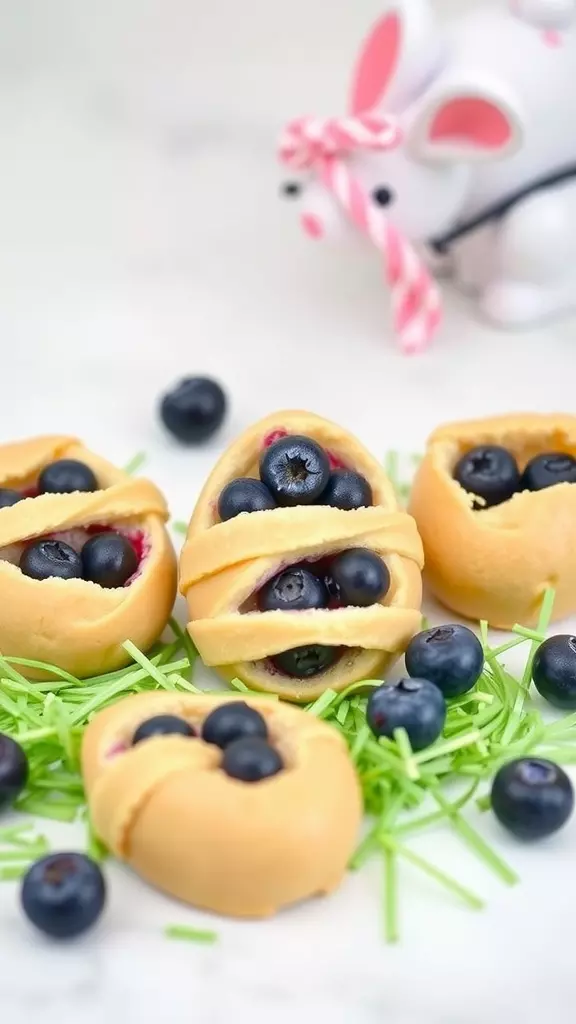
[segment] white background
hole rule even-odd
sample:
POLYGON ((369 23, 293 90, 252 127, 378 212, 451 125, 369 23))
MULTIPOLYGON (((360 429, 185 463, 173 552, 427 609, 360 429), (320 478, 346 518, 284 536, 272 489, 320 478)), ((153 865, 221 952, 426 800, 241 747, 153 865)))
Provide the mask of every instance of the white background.
MULTIPOLYGON (((257 417, 281 407, 307 407, 349 426, 377 453, 420 450, 430 429, 441 420, 508 410, 573 410, 576 323, 516 335, 493 331, 478 323, 466 300, 449 294, 446 329, 427 356, 402 358, 390 336, 378 258, 371 249, 314 247, 301 236, 289 206, 278 200, 274 140, 284 119, 304 112, 339 113, 344 109, 348 73, 358 43, 379 8, 378 0, 289 0, 99 0, 1 0, 0 9, 0 411, 3 439, 56 430, 74 433, 120 465, 142 448, 148 453, 147 472, 166 490, 175 518, 187 518, 204 477, 229 440, 257 417), (231 400, 230 417, 216 441, 198 452, 179 449, 162 434, 155 413, 159 393, 181 374, 211 372, 225 384, 231 400)), ((214 921, 157 896, 122 868, 109 867, 110 907, 101 929, 74 947, 56 948, 30 935, 19 915, 13 886, 0 889, 1 1013, 14 1024, 162 1020, 203 1024, 329 1021, 333 1024, 468 1024, 573 1020, 576 823, 538 849, 521 849, 484 818, 480 827, 520 871, 522 886, 507 892, 446 834, 428 835, 419 848, 489 899, 489 909, 480 915, 461 908, 410 868, 402 875, 402 945, 392 949, 382 945, 379 865, 349 879, 335 898, 294 910, 265 925, 214 921), (176 919, 217 928, 222 941, 211 950, 166 942, 160 931, 176 919)), ((74 831, 62 826, 50 834, 63 847, 74 843, 74 831)))

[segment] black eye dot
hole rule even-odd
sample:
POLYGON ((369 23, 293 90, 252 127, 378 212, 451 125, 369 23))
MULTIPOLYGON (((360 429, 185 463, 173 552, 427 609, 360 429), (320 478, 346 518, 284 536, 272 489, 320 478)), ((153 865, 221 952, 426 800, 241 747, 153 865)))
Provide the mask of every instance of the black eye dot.
POLYGON ((375 203, 381 206, 388 206, 394 201, 395 197, 394 193, 388 186, 377 186, 372 193, 372 197, 375 203))
POLYGON ((302 187, 300 183, 296 181, 289 181, 282 184, 281 189, 283 195, 290 198, 294 198, 299 196, 302 190, 302 187))

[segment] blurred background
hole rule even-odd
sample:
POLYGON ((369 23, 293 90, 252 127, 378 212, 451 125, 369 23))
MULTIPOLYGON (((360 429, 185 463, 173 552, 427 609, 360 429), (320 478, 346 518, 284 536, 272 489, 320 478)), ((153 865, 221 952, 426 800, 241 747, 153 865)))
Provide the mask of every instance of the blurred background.
MULTIPOLYGON (((448 291, 446 328, 429 353, 413 360, 400 355, 389 330, 388 300, 377 252, 360 241, 336 248, 311 244, 301 233, 292 207, 277 194, 282 175, 275 158, 276 137, 285 119, 307 112, 330 115, 344 112, 352 65, 360 43, 381 6, 379 1, 271 0, 67 0, 0 0, 0 344, 3 355, 3 434, 10 436, 55 429, 75 431, 120 460, 142 447, 158 453, 160 481, 172 487, 183 463, 157 432, 154 410, 159 392, 182 373, 211 372, 232 392, 232 416, 218 446, 257 416, 283 406, 307 406, 347 423, 377 450, 419 447, 438 419, 512 408, 571 407, 571 378, 562 372, 576 340, 575 322, 517 335, 494 331, 478 322, 467 300, 448 291)), ((475 0, 436 0, 441 16, 475 0)), ((199 455, 199 478, 215 459, 213 449, 199 455)))

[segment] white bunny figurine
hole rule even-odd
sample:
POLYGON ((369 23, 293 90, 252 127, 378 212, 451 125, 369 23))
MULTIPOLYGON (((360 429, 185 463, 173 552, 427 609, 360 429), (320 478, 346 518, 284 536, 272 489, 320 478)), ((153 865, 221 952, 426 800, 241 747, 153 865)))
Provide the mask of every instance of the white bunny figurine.
POLYGON ((420 326, 405 348, 422 349, 435 331, 439 319, 436 295, 409 242, 436 253, 463 287, 476 295, 483 314, 500 325, 521 326, 576 307, 576 37, 574 0, 503 0, 502 6, 472 9, 442 26, 436 25, 427 0, 389 0, 386 10, 364 43, 353 79, 349 115, 328 121, 306 117, 286 127, 279 154, 288 167, 307 171, 301 181, 291 181, 284 190, 301 201, 301 224, 312 237, 325 237, 344 220, 362 229, 385 252, 390 283, 405 286, 403 295, 396 294, 397 325, 402 330, 417 310, 420 326), (429 320, 422 327, 422 309, 429 320))

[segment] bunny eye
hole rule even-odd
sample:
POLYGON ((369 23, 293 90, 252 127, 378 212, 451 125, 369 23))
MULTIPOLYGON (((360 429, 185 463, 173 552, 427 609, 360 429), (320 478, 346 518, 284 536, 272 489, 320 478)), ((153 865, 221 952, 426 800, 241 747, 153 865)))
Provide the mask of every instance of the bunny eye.
POLYGON ((395 193, 388 186, 377 186, 372 193, 372 198, 376 204, 383 207, 391 205, 395 199, 395 193))
POLYGON ((302 190, 302 186, 299 182, 295 181, 289 181, 282 184, 281 189, 283 195, 289 198, 295 198, 300 195, 302 190))

